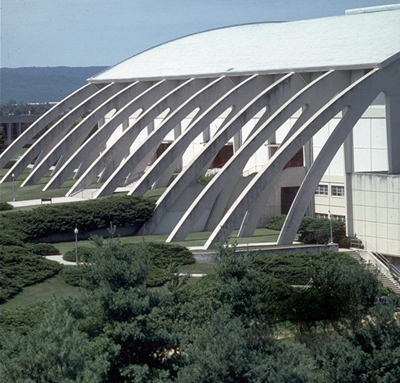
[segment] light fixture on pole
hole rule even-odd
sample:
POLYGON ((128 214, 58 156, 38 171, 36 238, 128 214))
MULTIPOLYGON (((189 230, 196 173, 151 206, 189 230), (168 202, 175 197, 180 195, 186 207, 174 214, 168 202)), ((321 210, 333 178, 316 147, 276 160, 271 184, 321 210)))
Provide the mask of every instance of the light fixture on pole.
POLYGON ((11 176, 12 177, 13 185, 13 201, 17 200, 16 199, 15 186, 15 175, 13 172, 11 176))
POLYGON ((77 239, 79 231, 77 227, 74 229, 75 239, 75 261, 77 265, 78 263, 78 239, 77 239))
POLYGON ((332 220, 332 216, 330 210, 328 210, 329 215, 330 227, 330 243, 327 245, 332 245, 334 244, 333 239, 333 233, 332 220))

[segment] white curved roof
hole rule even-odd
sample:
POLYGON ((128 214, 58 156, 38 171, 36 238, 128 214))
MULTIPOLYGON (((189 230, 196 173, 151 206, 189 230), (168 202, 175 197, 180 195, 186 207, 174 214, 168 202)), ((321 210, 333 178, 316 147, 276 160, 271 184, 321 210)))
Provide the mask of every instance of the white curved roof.
POLYGON ((155 47, 134 56, 88 80, 94 82, 119 81, 141 79, 182 78, 193 77, 211 77, 226 74, 235 75, 253 73, 277 73, 291 71, 312 71, 312 70, 369 68, 382 66, 400 57, 400 8, 387 11, 349 14, 340 16, 294 22, 253 24, 223 28, 187 36, 155 47))

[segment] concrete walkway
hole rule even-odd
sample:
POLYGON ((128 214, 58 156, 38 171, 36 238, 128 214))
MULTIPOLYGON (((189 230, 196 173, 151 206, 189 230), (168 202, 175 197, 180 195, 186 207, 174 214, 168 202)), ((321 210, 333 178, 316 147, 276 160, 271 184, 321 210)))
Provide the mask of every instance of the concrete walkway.
POLYGON ((62 255, 52 255, 50 256, 45 256, 46 259, 54 261, 64 265, 74 265, 75 267, 76 263, 75 262, 71 262, 67 261, 64 260, 62 255))
POLYGON ((43 204, 41 199, 37 199, 20 201, 13 201, 9 202, 10 204, 16 208, 25 207, 47 205, 65 203, 74 202, 87 201, 87 199, 76 197, 56 197, 51 199, 51 202, 43 202, 43 204))

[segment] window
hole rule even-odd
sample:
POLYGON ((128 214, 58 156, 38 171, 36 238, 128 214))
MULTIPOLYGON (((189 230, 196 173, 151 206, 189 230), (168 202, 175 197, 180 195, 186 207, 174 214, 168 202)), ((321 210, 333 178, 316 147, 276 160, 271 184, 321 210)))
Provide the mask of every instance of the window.
POLYGON ((332 213, 332 217, 331 215, 332 220, 337 220, 343 222, 345 222, 345 216, 341 215, 333 215, 332 213))
POLYGON ((344 186, 332 186, 331 188, 331 192, 332 196, 344 196, 345 192, 344 194, 344 186))
POLYGON ((301 148, 292 158, 285 166, 284 169, 292 167, 302 167, 304 166, 303 155, 303 148, 301 148))
MULTIPOLYGON (((330 216, 332 220, 336 220, 340 221, 345 222, 345 216, 341 215, 337 215, 331 214, 331 216, 330 216)), ((320 213, 316 213, 314 214, 315 218, 322 219, 329 219, 329 214, 320 213)))
POLYGON ((326 185, 318 185, 317 190, 316 188, 315 194, 322 195, 328 195, 328 186, 326 185))

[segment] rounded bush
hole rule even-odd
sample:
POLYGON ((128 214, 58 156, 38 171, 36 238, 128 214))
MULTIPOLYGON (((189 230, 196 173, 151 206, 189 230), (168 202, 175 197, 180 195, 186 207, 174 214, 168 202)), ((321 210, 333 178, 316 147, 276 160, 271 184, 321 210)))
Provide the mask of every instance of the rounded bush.
POLYGON ((280 231, 281 230, 283 225, 286 218, 286 215, 284 214, 281 215, 276 217, 271 218, 269 222, 267 223, 266 227, 267 229, 280 231))
POLYGON ((51 255, 59 255, 60 253, 58 249, 52 245, 47 243, 38 243, 34 244, 29 244, 28 247, 31 252, 35 254, 44 256, 51 255))
MULTIPOLYGON (((94 249, 89 247, 82 246, 78 246, 78 258, 79 262, 88 262, 91 256, 94 249)), ((74 262, 76 261, 75 256, 75 250, 71 250, 66 252, 63 256, 64 261, 74 262)))
POLYGON ((80 265, 76 265, 78 266, 68 266, 64 267, 60 274, 66 283, 73 286, 83 286, 83 281, 89 270, 88 267, 80 265))

